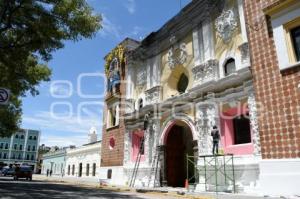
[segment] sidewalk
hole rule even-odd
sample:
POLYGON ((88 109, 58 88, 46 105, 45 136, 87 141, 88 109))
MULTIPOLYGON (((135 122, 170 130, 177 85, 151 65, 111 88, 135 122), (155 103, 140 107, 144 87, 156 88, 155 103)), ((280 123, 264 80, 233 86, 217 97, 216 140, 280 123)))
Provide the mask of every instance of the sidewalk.
POLYGON ((63 176, 65 177, 60 176, 56 176, 54 175, 47 177, 46 175, 42 175, 34 174, 33 176, 33 180, 43 181, 56 182, 61 182, 70 184, 81 185, 85 185, 99 187, 99 179, 95 178, 90 178, 80 177, 82 178, 76 177, 69 177, 63 176))
MULTIPOLYGON (((88 178, 68 177, 54 176, 48 177, 44 175, 33 175, 33 180, 44 181, 63 183, 71 184, 76 185, 93 187, 106 189, 109 190, 121 192, 136 192, 148 194, 157 194, 180 197, 185 198, 190 198, 197 199, 195 198, 208 199, 214 199, 212 198, 221 199, 275 199, 286 198, 284 197, 277 197, 260 196, 256 195, 256 196, 244 194, 219 193, 218 194, 205 192, 201 193, 189 193, 184 189, 162 187, 153 189, 149 188, 131 188, 127 187, 107 186, 100 186, 99 179, 95 178, 88 178)), ((292 197, 298 199, 300 199, 296 197, 292 197)))

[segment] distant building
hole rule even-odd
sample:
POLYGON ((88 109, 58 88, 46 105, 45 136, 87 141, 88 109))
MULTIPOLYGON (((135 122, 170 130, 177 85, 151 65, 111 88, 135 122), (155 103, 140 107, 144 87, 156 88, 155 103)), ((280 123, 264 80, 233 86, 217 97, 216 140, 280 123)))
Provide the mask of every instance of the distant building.
POLYGON ((79 177, 92 179, 98 180, 99 175, 101 151, 101 141, 97 141, 97 132, 95 127, 92 127, 88 135, 88 139, 89 143, 82 146, 78 148, 68 149, 67 152, 66 165, 65 169, 66 173, 66 176, 71 177, 79 177))
POLYGON ((43 157, 44 154, 49 152, 51 148, 47 146, 44 145, 46 144, 41 144, 43 145, 39 146, 38 154, 37 163, 38 161, 37 165, 37 169, 36 173, 39 174, 41 174, 42 171, 43 157))
POLYGON ((82 146, 74 149, 68 149, 67 151, 66 164, 65 171, 65 175, 69 177, 88 178, 98 180, 99 178, 100 161, 101 145, 101 141, 96 141, 82 146))
POLYGON ((52 171, 52 175, 59 176, 63 176, 65 172, 66 153, 66 149, 60 149, 53 147, 52 148, 48 153, 47 153, 43 155, 42 160, 43 164, 42 165, 42 174, 47 174, 47 169, 49 172, 52 171))
POLYGON ((28 165, 32 167, 35 173, 36 171, 37 165, 38 149, 40 138, 41 132, 37 130, 24 129, 14 134, 10 137, 4 137, 0 138, 0 164, 3 166, 15 164, 20 165, 28 165))

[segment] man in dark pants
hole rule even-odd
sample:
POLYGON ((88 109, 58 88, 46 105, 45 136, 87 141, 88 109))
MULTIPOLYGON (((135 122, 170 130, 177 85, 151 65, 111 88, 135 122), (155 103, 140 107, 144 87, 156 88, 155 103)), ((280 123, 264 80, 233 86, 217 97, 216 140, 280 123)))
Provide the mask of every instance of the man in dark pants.
POLYGON ((217 127, 218 126, 213 126, 213 130, 211 131, 211 135, 213 138, 213 146, 212 153, 213 155, 218 154, 218 148, 220 137, 219 131, 217 127))

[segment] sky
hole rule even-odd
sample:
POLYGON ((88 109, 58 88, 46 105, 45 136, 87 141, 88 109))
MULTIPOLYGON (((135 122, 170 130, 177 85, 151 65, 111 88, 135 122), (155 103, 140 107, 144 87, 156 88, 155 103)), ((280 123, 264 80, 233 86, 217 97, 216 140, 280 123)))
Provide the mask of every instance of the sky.
POLYGON ((119 43, 124 39, 128 37, 138 40, 142 39, 152 32, 157 30, 181 10, 179 9, 187 4, 192 0, 87 0, 89 5, 93 7, 95 13, 101 14, 103 19, 102 24, 102 29, 97 32, 94 38, 90 39, 84 39, 76 43, 68 41, 65 42, 64 48, 53 53, 53 58, 48 64, 52 71, 51 82, 45 82, 39 85, 40 95, 33 97, 28 94, 23 100, 23 107, 22 128, 36 129, 42 132, 40 143, 49 146, 65 146, 74 145, 78 146, 87 143, 89 129, 93 126, 97 128, 98 139, 101 139, 102 125, 102 118, 103 98, 105 91, 104 66, 104 56, 119 43))

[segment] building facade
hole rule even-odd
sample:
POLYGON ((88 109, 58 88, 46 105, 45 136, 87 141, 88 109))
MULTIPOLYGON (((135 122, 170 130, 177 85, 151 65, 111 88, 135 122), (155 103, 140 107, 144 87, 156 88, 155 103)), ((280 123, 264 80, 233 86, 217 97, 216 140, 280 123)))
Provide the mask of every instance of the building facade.
POLYGON ((24 129, 14 134, 10 137, 6 137, 0 138, 0 161, 4 167, 6 165, 11 165, 15 164, 20 165, 28 165, 32 167, 35 173, 37 166, 37 161, 39 141, 40 141, 41 132, 37 130, 24 129))
POLYGON ((126 85, 127 57, 129 52, 136 48, 140 43, 131 39, 125 39, 105 57, 106 62, 105 71, 107 78, 107 85, 105 101, 105 105, 103 117, 102 143, 101 154, 101 161, 100 178, 109 180, 112 183, 119 184, 123 184, 123 170, 124 148, 124 141, 125 127, 123 115, 125 114, 125 98, 124 98, 126 91, 126 85))
POLYGON ((87 178, 94 179, 95 181, 99 181, 100 160, 101 146, 101 141, 97 141, 97 142, 90 143, 74 149, 71 149, 67 150, 67 154, 65 170, 66 172, 66 177, 87 178))
MULTIPOLYGON (((116 128, 121 133, 121 137, 109 133, 106 125, 104 134, 111 138, 123 138, 119 141, 125 146, 120 148, 116 152, 123 151, 123 178, 125 185, 130 182, 136 160, 138 155, 142 137, 146 138, 136 181, 136 186, 147 186, 153 177, 151 171, 154 159, 159 156, 159 186, 184 187, 188 175, 196 175, 190 168, 191 173, 187 174, 186 155, 194 157, 194 162, 200 167, 206 166, 197 157, 212 154, 212 139, 210 132, 215 125, 219 128, 221 135, 220 145, 222 153, 229 154, 234 154, 236 175, 236 184, 239 190, 245 192, 251 192, 258 188, 259 163, 261 159, 260 140, 257 122, 257 111, 253 85, 247 35, 244 14, 244 0, 232 0, 214 1, 204 0, 202 1, 193 1, 184 8, 157 31, 152 33, 147 37, 134 49, 126 54, 125 75, 126 84, 125 93, 121 93, 125 107, 124 113, 120 111, 116 115, 124 120, 125 128, 116 128), (148 128, 144 131, 144 120, 147 113, 148 128)), ((102 151, 115 151, 108 140, 103 140, 102 151)), ((195 178, 194 180, 198 190, 205 190, 198 182, 205 177, 200 175, 197 183, 195 178)), ((112 55, 107 66, 113 66, 116 58, 112 55)), ((104 110, 105 115, 109 119, 109 110, 104 110)), ((224 185, 222 189, 231 189, 224 185)))
POLYGON ((100 171, 101 149, 101 141, 97 141, 97 135, 96 130, 93 126, 90 130, 89 137, 88 141, 89 140, 88 144, 86 144, 80 147, 71 149, 67 149, 66 153, 65 176, 68 177, 80 178, 84 179, 98 182, 99 180, 100 171))
POLYGON ((68 149, 57 149, 56 147, 52 147, 52 149, 47 153, 43 154, 42 161, 42 174, 45 175, 50 175, 50 171, 51 172, 51 176, 63 176, 65 175, 66 157, 66 150, 68 149))
POLYGON ((300 2, 296 0, 269 0, 265 1, 245 1, 245 5, 246 21, 251 52, 252 70, 254 78, 254 86, 259 106, 259 126, 260 132, 262 161, 260 161, 260 176, 261 190, 266 194, 280 194, 299 195, 300 173, 299 174, 300 162, 300 126, 299 111, 300 95, 299 91, 300 71, 300 2))

